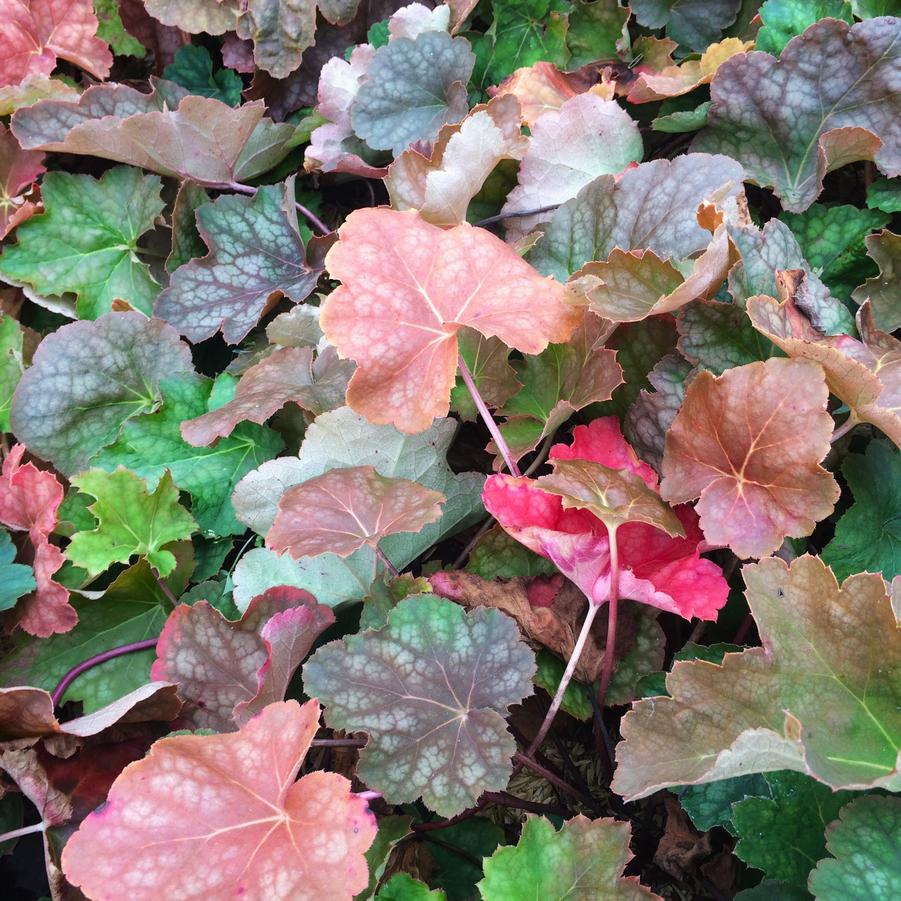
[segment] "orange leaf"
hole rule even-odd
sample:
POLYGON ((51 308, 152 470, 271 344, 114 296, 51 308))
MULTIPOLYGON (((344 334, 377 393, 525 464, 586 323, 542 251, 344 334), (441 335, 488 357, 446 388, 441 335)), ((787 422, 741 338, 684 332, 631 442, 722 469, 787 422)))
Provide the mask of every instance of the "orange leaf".
POLYGON ((214 901, 229 899, 308 898, 350 899, 368 885, 368 869, 364 854, 376 835, 376 824, 365 800, 350 793, 350 782, 339 774, 317 771, 294 781, 319 724, 319 703, 289 701, 271 704, 238 732, 223 735, 169 737, 156 741, 147 757, 127 767, 114 782, 105 806, 87 817, 65 847, 61 863, 67 879, 97 901, 155 901, 178 894, 214 901))

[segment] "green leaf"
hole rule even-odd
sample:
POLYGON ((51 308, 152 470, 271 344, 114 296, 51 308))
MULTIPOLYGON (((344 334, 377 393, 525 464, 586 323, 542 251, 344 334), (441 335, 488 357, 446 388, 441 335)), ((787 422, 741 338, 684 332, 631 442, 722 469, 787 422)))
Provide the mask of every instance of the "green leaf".
POLYGON ((373 149, 391 150, 396 156, 416 141, 433 141, 443 124, 459 122, 469 111, 466 88, 475 60, 468 42, 462 38, 453 38, 445 32, 428 31, 420 34, 414 40, 399 37, 377 51, 369 66, 367 77, 354 98, 350 111, 353 131, 373 149))
POLYGON ((157 411, 134 419, 127 423, 118 441, 95 456, 91 464, 110 471, 122 465, 146 479, 151 491, 167 469, 175 486, 191 495, 193 516, 207 536, 241 534, 245 528, 236 520, 230 497, 235 485, 247 472, 276 455, 283 446, 281 438, 272 429, 243 422, 228 436, 207 447, 195 447, 183 441, 180 431, 181 422, 206 413, 213 382, 196 375, 188 375, 164 380, 159 387, 162 402, 157 411))
POLYGON ((150 320, 136 312, 108 314, 93 322, 80 322, 63 326, 41 342, 14 395, 10 419, 16 437, 36 454, 51 462, 65 475, 84 469, 95 452, 116 440, 125 421, 158 408, 162 400, 159 385, 162 378, 193 372, 190 351, 172 328, 159 320, 150 320))
MULTIPOLYGON (((537 670, 533 682, 552 698, 554 697, 565 669, 565 664, 554 654, 543 647, 536 655, 537 670)), ((567 684, 560 709, 577 719, 584 721, 590 720, 593 715, 593 708, 587 693, 595 689, 573 679, 567 684)))
POLYGON ((850 3, 845 0, 768 0, 760 7, 759 15, 764 25, 757 34, 756 49, 778 57, 789 40, 801 34, 811 25, 820 19, 828 17, 840 19, 848 23, 854 22, 850 3))
MULTIPOLYGON (((682 661, 699 660, 720 664, 727 653, 736 652, 743 650, 743 646, 724 643, 719 643, 711 645, 698 645, 690 641, 674 655, 674 662, 682 661)), ((658 696, 668 696, 665 678, 667 674, 663 672, 649 674, 641 679, 638 688, 640 695, 645 697, 658 696)))
POLYGON ((854 289, 851 296, 855 302, 862 304, 869 299, 878 327, 887 332, 892 332, 901 326, 901 255, 901 236, 884 229, 881 233, 866 236, 865 242, 869 256, 875 261, 879 268, 879 275, 867 280, 864 284, 854 289))
POLYGON ((244 84, 237 72, 223 67, 213 74, 213 62, 209 52, 204 46, 186 45, 178 49, 173 62, 166 66, 163 73, 164 77, 184 87, 192 94, 214 98, 234 107, 239 105, 244 84))
POLYGON ((193 342, 203 341, 221 329, 226 341, 236 345, 256 325, 272 297, 282 293, 297 303, 306 298, 315 286, 321 270, 306 264, 304 244, 282 206, 289 199, 286 186, 262 186, 254 196, 226 195, 209 204, 200 205, 196 211, 198 228, 210 251, 203 259, 187 262, 173 273, 170 286, 160 294, 155 306, 156 315, 168 321, 193 342))
POLYGON ((628 823, 607 819, 591 820, 581 815, 565 822, 558 832, 546 818, 531 816, 526 820, 518 845, 499 848, 484 864, 485 877, 478 885, 483 901, 521 901, 526 898, 539 898, 543 901, 562 901, 567 898, 613 898, 632 901, 657 897, 634 877, 623 877, 621 873, 632 856, 629 848, 630 828, 628 823))
POLYGON ((414 879, 407 873, 399 872, 392 876, 375 897, 381 901, 430 901, 446 901, 447 897, 443 890, 431 890, 423 883, 414 879))
POLYGON ((823 550, 822 557, 840 581, 857 572, 880 572, 889 582, 901 572, 901 452, 887 441, 873 440, 868 445, 864 454, 849 454, 843 462, 842 472, 854 498, 854 502, 837 523, 834 537, 823 550))
POLYGON ((779 879, 802 888, 806 886, 808 874, 825 852, 826 844, 824 833, 827 824, 837 816, 843 805, 854 798, 854 793, 843 791, 836 792, 803 774, 786 771, 766 774, 771 797, 754 797, 740 801, 733 806, 732 822, 739 839, 734 851, 737 857, 756 869, 762 870, 769 877, 779 879))
POLYGON ((828 827, 825 845, 832 856, 821 860, 810 876, 809 887, 819 901, 864 901, 901 897, 901 797, 865 796, 854 801, 842 809, 839 819, 828 827))
POLYGON ((694 785, 671 790, 678 792, 680 803, 698 830, 705 832, 717 826, 724 828, 735 835, 735 829, 732 819, 734 804, 747 798, 770 797, 770 787, 764 775, 753 774, 746 776, 740 776, 700 785, 694 785))
POLYGON ((810 901, 810 894, 805 890, 777 880, 763 880, 759 885, 739 892, 735 897, 735 901, 773 901, 777 899, 781 901, 810 901))
POLYGON ((0 314, 0 432, 10 432, 10 410, 13 394, 25 369, 25 362, 23 356, 23 331, 19 321, 7 314, 0 314))
POLYGON ((607 693, 607 703, 613 705, 626 704, 635 699, 640 681, 644 677, 658 670, 663 665, 666 640, 663 630, 658 621, 659 611, 636 603, 634 608, 634 614, 637 621, 637 630, 634 646, 617 661, 616 669, 610 681, 607 693))
POLYGON ((444 889, 451 901, 469 901, 476 897, 475 885, 482 876, 481 859, 490 856, 505 839, 504 830, 495 823, 480 817, 474 817, 439 831, 440 841, 433 843, 427 833, 423 834, 431 855, 439 869, 430 881, 433 885, 444 889))
POLYGON ((566 45, 570 53, 568 69, 576 69, 598 60, 616 60, 629 46, 628 30, 629 10, 620 5, 619 0, 576 0, 569 16, 569 28, 566 37, 566 45))
POLYGON ((706 50, 708 45, 718 40, 724 30, 735 21, 741 6, 741 0, 631 0, 630 5, 638 23, 652 29, 666 27, 667 36, 678 43, 696 51, 706 50))
POLYGON ((508 708, 532 693, 531 681, 535 668, 532 651, 521 641, 515 621, 496 610, 481 608, 467 614, 461 606, 428 594, 405 599, 390 612, 386 629, 360 633, 322 647, 303 665, 304 690, 324 703, 326 721, 334 728, 368 732, 372 739, 360 755, 359 777, 395 804, 421 797, 427 806, 448 818, 472 805, 484 791, 504 789, 510 776, 515 743, 504 723, 508 708))
POLYGON ((96 530, 79 532, 72 536, 66 555, 72 563, 85 569, 93 577, 117 563, 127 563, 134 554, 143 557, 164 577, 170 574, 176 566, 176 557, 162 546, 171 542, 190 537, 196 527, 194 520, 179 502, 179 497, 170 474, 166 471, 151 494, 143 480, 127 469, 120 468, 111 473, 96 468, 71 479, 71 483, 81 491, 95 498, 89 509, 98 521, 96 530))
POLYGON ((0 528, 0 611, 12 609, 20 597, 36 589, 36 584, 32 568, 27 565, 15 563, 16 549, 8 532, 0 528))
POLYGON ((410 826, 412 821, 412 816, 387 816, 379 819, 376 837, 373 843, 366 852, 366 858, 370 874, 368 887, 356 897, 356 901, 360 901, 373 897, 377 886, 383 875, 390 856, 397 843, 411 832, 410 826))
POLYGON ((43 295, 77 294, 76 309, 80 319, 94 319, 110 311, 114 300, 124 300, 136 309, 149 315, 159 288, 146 263, 141 262, 137 248, 138 238, 153 227, 155 218, 163 209, 160 177, 143 175, 137 168, 118 166, 109 170, 98 180, 89 176, 51 172, 41 182, 45 213, 32 217, 16 229, 17 244, 7 248, 0 259, 0 274, 16 284, 27 284, 43 295))
POLYGON ((689 110, 677 110, 671 113, 658 116, 652 120, 651 127, 656 131, 666 133, 685 133, 695 131, 706 126, 708 121, 708 113, 711 105, 711 101, 706 101, 689 110))
POLYGON ((147 51, 143 44, 128 32, 123 25, 119 13, 119 0, 93 0, 93 7, 99 23, 96 36, 110 44, 115 56, 130 56, 142 58, 146 55, 147 51))
POLYGON ((471 550, 465 570, 488 580, 509 579, 519 577, 529 578, 541 575, 550 575, 556 572, 556 568, 552 562, 538 555, 510 536, 500 527, 496 526, 479 538, 471 550))
POLYGON ((866 200, 868 208, 891 214, 901 212, 901 177, 891 178, 880 177, 874 180, 867 189, 867 196, 866 200))

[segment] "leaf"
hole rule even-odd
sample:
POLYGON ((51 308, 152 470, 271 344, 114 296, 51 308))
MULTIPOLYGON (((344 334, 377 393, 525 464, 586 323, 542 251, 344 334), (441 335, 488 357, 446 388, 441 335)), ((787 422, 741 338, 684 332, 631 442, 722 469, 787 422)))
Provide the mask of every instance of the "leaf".
POLYGON ((529 550, 510 536, 497 525, 478 538, 472 548, 465 568, 467 572, 472 573, 486 580, 509 579, 520 577, 528 578, 537 576, 554 574, 555 569, 551 562, 529 550))
POLYGON ((399 842, 411 833, 412 815, 397 815, 393 816, 380 817, 378 824, 378 832, 373 843, 366 853, 366 857, 369 869, 369 882, 367 888, 357 898, 362 900, 372 897, 381 881, 393 851, 399 842))
POLYGON ((386 629, 359 633, 320 648, 303 667, 304 689, 324 702, 331 727, 369 732, 371 742, 361 753, 358 776, 395 804, 421 797, 427 806, 443 816, 451 816, 472 805, 484 791, 504 789, 510 776, 515 743, 503 720, 508 708, 532 693, 531 681, 535 668, 532 652, 520 641, 516 625, 497 610, 477 610, 467 615, 460 606, 427 594, 403 600, 390 612, 386 629))
POLYGON ((77 614, 69 602, 69 591, 53 578, 64 562, 63 554, 49 539, 57 523, 57 513, 63 498, 63 488, 53 473, 39 470, 31 462, 22 464, 25 447, 20 444, 13 447, 5 457, 0 474, 0 524, 11 530, 27 532, 31 547, 24 560, 32 567, 36 588, 16 605, 14 624, 31 635, 42 638, 69 631, 77 623, 77 614))
MULTIPOLYGON (((597 605, 609 598, 610 582, 609 536, 603 522, 587 510, 565 510, 562 499, 541 489, 538 480, 498 475, 489 478, 482 496, 487 510, 511 536, 550 560, 597 605)), ((619 582, 622 596, 688 617, 712 618, 725 602, 729 590, 718 567, 698 555, 701 537, 693 510, 683 507, 676 513, 687 537, 673 539, 643 522, 627 523, 617 529, 620 573, 619 582)), ((575 429, 572 446, 556 445, 550 451, 550 459, 590 460, 617 471, 626 471, 641 479, 652 490, 656 489, 656 475, 648 465, 641 462, 622 437, 616 417, 606 417, 575 429)))
POLYGON ((143 175, 135 168, 121 166, 109 170, 98 181, 86 175, 50 173, 42 180, 42 194, 45 212, 32 218, 16 230, 17 244, 6 249, 0 260, 0 276, 29 285, 43 295, 77 294, 76 308, 80 319, 95 319, 112 310, 114 301, 125 301, 133 308, 149 314, 159 288, 147 264, 139 260, 138 238, 154 226, 154 221, 163 208, 160 178, 143 175))
POLYGON ((127 563, 133 555, 144 556, 162 577, 169 575, 177 565, 174 555, 163 547, 168 543, 190 537, 197 525, 188 512, 179 503, 178 491, 173 484, 171 475, 166 472, 153 491, 149 491, 145 482, 127 469, 119 468, 110 473, 95 468, 71 479, 71 484, 96 499, 88 508, 98 521, 96 529, 74 533, 66 552, 67 556, 74 564, 83 568, 92 576, 102 573, 116 563, 127 563))
POLYGON ((154 310, 156 315, 168 321, 194 343, 204 340, 221 329, 226 342, 239 343, 256 324, 274 298, 285 295, 295 302, 304 300, 314 288, 321 270, 306 263, 304 242, 292 227, 282 205, 283 186, 267 186, 259 189, 253 197, 226 195, 207 205, 200 206, 196 212, 198 228, 210 251, 203 259, 189 261, 174 272, 170 286, 159 295, 154 310))
POLYGON ((237 386, 234 398, 229 402, 194 419, 187 420, 181 424, 182 437, 190 444, 207 447, 218 438, 231 434, 239 423, 247 420, 262 424, 287 403, 293 403, 316 415, 343 405, 347 384, 353 371, 353 363, 339 360, 332 349, 322 353, 314 360, 310 347, 281 347, 244 372, 237 386))
POLYGON ((239 5, 235 0, 193 0, 189 5, 177 0, 144 0, 144 4, 149 14, 166 25, 176 27, 191 34, 206 33, 212 35, 222 34, 235 26, 239 5))
POLYGON ((700 497, 697 507, 701 528, 708 543, 728 546, 741 558, 766 556, 776 551, 786 536, 801 537, 811 534, 817 522, 830 514, 840 493, 834 478, 818 464, 829 451, 833 422, 826 410, 828 393, 821 369, 806 361, 775 358, 731 369, 718 378, 702 370, 688 386, 683 404, 666 436, 661 494, 669 502, 682 503, 700 497))
POLYGON ((176 487, 192 496, 192 513, 202 531, 215 535, 239 534, 244 530, 237 520, 229 498, 236 483, 250 470, 275 456, 283 446, 281 438, 270 429, 247 423, 241 424, 227 437, 206 448, 191 447, 181 438, 180 427, 183 421, 193 419, 209 410, 213 382, 192 374, 164 380, 159 387, 160 403, 155 411, 133 419, 125 425, 117 441, 93 457, 91 464, 110 471, 121 465, 146 479, 151 491, 167 469, 176 487))
POLYGON ((121 20, 118 0, 93 0, 93 8, 98 20, 97 38, 108 43, 113 53, 118 56, 132 56, 143 59, 148 49, 126 30, 121 20))
POLYGON ((726 208, 733 206, 742 192, 742 169, 736 162, 723 156, 689 154, 671 160, 654 160, 624 172, 617 182, 612 176, 601 176, 582 189, 577 196, 560 207, 545 227, 543 237, 528 255, 528 259, 541 272, 563 281, 589 261, 606 259, 614 248, 650 251, 661 257, 684 260, 707 248, 710 243, 710 231, 698 224, 696 210, 702 202, 715 202, 726 208))
MULTIPOLYGON (((734 836, 735 830, 732 818, 735 803, 749 798, 770 797, 772 793, 765 775, 753 774, 745 776, 738 776, 704 784, 680 787, 678 789, 680 802, 683 808, 689 815, 695 827, 700 830, 707 831, 717 826, 727 829, 734 836)), ((718 662, 722 662, 722 653, 718 662)))
POLYGON ((255 64, 276 78, 285 78, 301 65, 303 52, 313 45, 316 26, 316 3, 312 0, 250 0, 240 6, 241 14, 237 21, 237 33, 240 38, 253 40, 255 64))
POLYGON ((855 797, 851 792, 836 792, 805 775, 793 772, 776 772, 766 776, 772 797, 749 798, 732 805, 732 818, 739 840, 735 848, 735 855, 751 866, 763 871, 769 877, 780 879, 802 888, 806 887, 807 879, 814 862, 823 856, 826 849, 824 831, 829 822, 838 816, 840 809, 855 797))
POLYGON ((105 806, 87 817, 63 850, 62 867, 67 879, 91 896, 102 897, 111 883, 135 901, 156 898, 184 882, 187 873, 202 893, 265 895, 275 883, 288 894, 332 894, 347 901, 366 886, 368 876, 364 853, 376 835, 376 823, 363 798, 351 794, 349 781, 335 773, 315 772, 294 781, 318 726, 319 704, 290 701, 272 704, 235 734, 163 738, 154 744, 149 756, 126 768, 112 786, 105 806), (132 815, 142 804, 151 806, 153 817, 132 815), (196 816, 185 818, 185 802, 195 804, 196 816), (254 766, 255 760, 271 760, 272 766, 254 766))
POLYGON ((278 513, 266 537, 267 546, 280 553, 288 552, 294 558, 331 553, 345 557, 366 546, 376 549, 383 538, 399 532, 418 532, 427 524, 440 519, 444 496, 409 480, 383 477, 371 465, 343 469, 335 469, 290 488, 280 499, 278 513))
MULTIPOLYGON (((643 142, 637 125, 625 110, 612 100, 605 100, 590 92, 581 94, 565 101, 560 109, 546 113, 532 127, 532 136, 519 168, 517 187, 510 193, 502 210, 505 215, 561 204, 575 197, 580 190, 598 176, 618 173, 642 158, 643 142)), ((514 238, 523 236, 549 217, 548 213, 519 217, 506 223, 508 236, 514 238)))
POLYGON ((367 78, 357 92, 350 109, 353 131, 371 148, 390 150, 397 156, 414 141, 434 141, 444 123, 460 121, 468 110, 466 88, 475 60, 468 42, 462 38, 453 38, 445 32, 425 31, 414 39, 398 38, 376 51, 368 67, 367 78))
POLYGON ((499 162, 505 159, 522 159, 529 142, 521 133, 521 117, 519 105, 514 97, 496 97, 487 104, 478 105, 459 123, 443 125, 428 158, 416 148, 410 148, 400 155, 389 168, 385 181, 392 207, 399 210, 416 209, 426 221, 441 226, 453 226, 465 221, 468 206, 499 162))
POLYGON ((819 194, 825 174, 842 165, 862 159, 874 160, 882 173, 891 176, 901 174, 901 161, 897 155, 899 108, 884 99, 895 95, 891 86, 899 27, 898 19, 880 18, 851 25, 832 19, 822 19, 786 46, 779 60, 761 51, 740 55, 721 66, 712 84, 708 127, 698 135, 692 146, 693 150, 728 154, 743 164, 749 179, 762 186, 772 187, 786 209, 796 213, 807 209, 819 194), (826 81, 821 78, 821 60, 830 60, 830 78, 826 81))
POLYGON ((427 885, 413 878, 405 872, 397 872, 388 880, 380 890, 376 898, 385 901, 431 901, 447 901, 447 897, 443 890, 437 889, 433 891, 429 889, 427 885))
POLYGON ((888 582, 901 572, 901 453, 886 441, 873 440, 867 446, 865 454, 849 454, 843 461, 842 472, 854 498, 854 503, 844 514, 836 525, 835 536, 822 550, 822 558, 832 569, 839 580, 858 572, 881 572, 888 582))
POLYGON ((11 609, 22 596, 36 590, 36 583, 32 569, 26 565, 14 562, 16 551, 8 532, 0 529, 0 611, 11 609))
MULTIPOLYGON (((522 388, 516 371, 509 361, 510 349, 497 338, 486 338, 472 329, 463 328, 458 335, 460 353, 467 365, 480 395, 488 407, 499 408, 522 388)), ((451 392, 451 407, 465 420, 476 420, 479 414, 471 395, 462 378, 458 376, 451 392)))
POLYGON ((725 656, 722 667, 702 661, 676 663, 665 684, 672 697, 638 700, 622 722, 613 790, 631 801, 666 786, 705 783, 742 774, 787 769, 805 772, 834 789, 897 788, 901 723, 896 705, 898 668, 901 658, 898 628, 881 575, 859 574, 848 578, 841 588, 821 559, 804 555, 789 566, 776 557, 743 567, 747 598, 764 646, 725 656))
POLYGON ((98 24, 91 0, 1 0, 0 5, 0 17, 6 24, 0 35, 0 85, 17 85, 30 75, 50 75, 60 58, 84 69, 100 80, 108 77, 113 60, 107 44, 96 36, 98 24))
POLYGON ((577 0, 569 17, 569 26, 566 36, 566 45, 570 53, 568 68, 575 69, 602 59, 615 58, 629 47, 630 42, 628 29, 629 11, 620 6, 618 0, 577 0))
POLYGON ((622 899, 654 899, 659 897, 639 882, 638 877, 623 877, 623 871, 633 856, 629 847, 631 830, 628 823, 618 822, 611 818, 592 820, 580 815, 564 822, 559 832, 545 817, 527 817, 518 845, 501 847, 484 863, 485 876, 478 886, 483 901, 516 901, 530 895, 553 901, 571 897, 622 899))
POLYGON ((36 151, 23 151, 13 136, 4 126, 0 124, 0 239, 4 238, 18 225, 34 214, 36 210, 35 202, 26 198, 37 179, 46 171, 43 165, 44 154, 36 151))
MULTIPOLYGON (((492 96, 496 98, 510 94, 518 100, 522 109, 523 123, 530 128, 546 113, 560 108, 567 99, 592 89, 602 97, 608 97, 600 85, 595 85, 594 77, 586 78, 583 72, 564 73, 551 63, 540 61, 528 67, 519 68, 492 90, 492 96)), ((600 2, 591 3, 592 8, 600 6, 600 2)))
POLYGON ((898 836, 901 825, 901 798, 870 795, 855 800, 844 807, 839 816, 826 830, 826 847, 832 856, 821 860, 810 875, 809 888, 822 901, 837 901, 844 898, 889 896, 901 890, 901 872, 898 865, 898 836))
POLYGON ((16 112, 10 127, 24 149, 38 149, 95 156, 143 168, 163 176, 188 178, 213 187, 253 178, 279 162, 288 152, 284 145, 293 132, 293 127, 264 120, 262 102, 245 103, 236 110, 214 98, 187 95, 184 89, 172 83, 157 81, 155 92, 146 95, 124 85, 98 85, 88 89, 77 101, 47 99, 16 112), (269 145, 269 152, 260 155, 260 148, 269 145))
POLYGON ((760 7, 759 14, 763 26, 757 34, 756 49, 778 57, 791 39, 803 33, 809 26, 826 17, 838 19, 850 24, 854 22, 849 2, 845 0, 768 0, 760 7))
POLYGON ((527 353, 540 353, 550 341, 565 341, 579 321, 565 288, 541 277, 508 246, 488 232, 463 224, 444 231, 413 214, 382 209, 356 210, 339 230, 339 240, 327 254, 326 266, 331 276, 343 284, 326 299, 320 319, 326 337, 342 356, 354 359, 358 366, 348 386, 347 403, 375 423, 390 423, 409 434, 427 429, 435 418, 447 415, 449 395, 455 379, 458 354, 456 334, 465 325, 527 353))
POLYGON ((48 459, 65 475, 84 469, 92 455, 116 438, 126 420, 157 408, 161 401, 158 384, 163 377, 192 372, 189 348, 180 341, 175 330, 158 320, 148 320, 137 312, 105 314, 94 322, 79 322, 63 326, 40 343, 31 367, 23 375, 13 399, 11 418, 14 434, 34 453, 48 459))
MULTIPOLYGON (((26 332, 17 320, 8 314, 0 314, 0 431, 8 433, 11 429, 9 419, 13 394, 33 351, 33 346, 25 347, 26 332)), ((32 345, 32 340, 27 343, 32 345)))
POLYGON ((164 68, 164 77, 180 85, 192 94, 216 99, 233 107, 240 105, 243 85, 239 75, 229 68, 221 68, 214 74, 212 57, 205 47, 194 45, 187 45, 178 49, 174 61, 164 68))
POLYGON ((882 211, 888 213, 893 213, 901 211, 901 178, 888 179, 883 177, 878 177, 867 188, 866 202, 868 208, 882 211))
POLYGON ((879 277, 867 279, 865 283, 852 292, 853 300, 862 305, 868 298, 872 306, 873 313, 880 328, 887 332, 892 332, 901 326, 901 303, 898 299, 899 272, 901 272, 901 236, 884 229, 877 235, 870 235, 865 240, 868 254, 879 265, 879 277))
POLYGON ((186 719, 192 728, 211 728, 225 733, 243 725, 268 704, 282 700, 295 670, 307 655, 316 639, 336 619, 330 609, 319 604, 306 592, 290 588, 278 588, 254 598, 239 620, 230 622, 204 600, 190 606, 181 603, 170 615, 158 641, 151 677, 157 680, 178 683, 178 695, 192 705, 186 719))

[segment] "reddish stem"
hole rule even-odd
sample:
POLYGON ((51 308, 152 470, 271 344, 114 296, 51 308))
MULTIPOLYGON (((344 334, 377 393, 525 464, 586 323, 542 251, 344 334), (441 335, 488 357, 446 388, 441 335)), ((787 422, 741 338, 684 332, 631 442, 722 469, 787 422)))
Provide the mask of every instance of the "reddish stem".
POLYGON ((608 623, 603 663, 598 697, 600 710, 604 707, 608 688, 614 671, 619 592, 619 569, 617 535, 617 529, 608 526, 610 562, 610 587, 608 601, 608 623))
POLYGON ((852 412, 842 425, 836 428, 830 438, 830 443, 834 443, 854 428, 860 422, 852 412))
POLYGON ((157 645, 157 639, 147 639, 116 647, 88 658, 69 670, 62 678, 51 695, 54 706, 58 706, 67 689, 78 676, 90 669, 104 662, 126 654, 153 648, 157 645))
MULTIPOLYGON (((313 212, 303 205, 296 201, 294 201, 295 208, 323 235, 329 235, 331 231, 313 212)), ((251 195, 255 195, 258 189, 255 187, 232 181, 234 182, 208 184, 209 187, 229 189, 236 192, 251 195)))

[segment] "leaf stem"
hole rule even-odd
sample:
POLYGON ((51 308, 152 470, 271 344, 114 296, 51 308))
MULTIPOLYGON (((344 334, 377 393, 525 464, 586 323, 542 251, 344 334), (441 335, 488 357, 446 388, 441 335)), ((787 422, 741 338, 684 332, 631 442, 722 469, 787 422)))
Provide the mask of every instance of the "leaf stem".
POLYGON ((41 822, 27 826, 25 826, 0 834, 0 844, 28 835, 45 831, 46 825, 42 820, 41 822))
POLYGON ((383 566, 386 571, 391 573, 396 578, 400 575, 399 571, 390 560, 381 548, 376 544, 374 548, 376 556, 383 566))
MULTIPOLYGON (((294 203, 296 210, 303 215, 314 227, 323 236, 331 234, 331 230, 309 209, 295 200, 294 203)), ((228 189, 240 193, 251 195, 256 195, 258 188, 233 181, 222 183, 210 183, 206 186, 216 189, 228 189)))
POLYGON ((857 425, 859 421, 855 415, 851 413, 842 425, 835 429, 830 438, 830 443, 835 443, 857 425))
POLYGON ((479 392, 472 375, 461 353, 458 357, 458 364, 461 376, 490 434, 510 473, 516 477, 520 477, 521 473, 497 424, 479 392))
POLYGON ((603 710, 607 693, 614 669, 616 636, 617 629, 620 571, 618 556, 617 529, 608 525, 610 564, 610 585, 608 601, 608 622, 604 656, 599 690, 598 695, 599 707, 603 710))
POLYGON ((551 211, 558 208, 561 204, 557 203, 532 209, 499 214, 480 220, 473 224, 477 227, 481 227, 508 219, 525 217, 551 211))
POLYGON ((92 668, 104 662, 126 654, 153 648, 157 645, 157 638, 139 641, 116 647, 88 658, 70 669, 62 678, 51 695, 54 707, 58 706, 67 689, 77 677, 92 668))
POLYGON ((152 574, 161 590, 174 608, 178 605, 178 601, 171 589, 162 577, 158 573, 155 568, 151 566, 150 569, 152 574))

